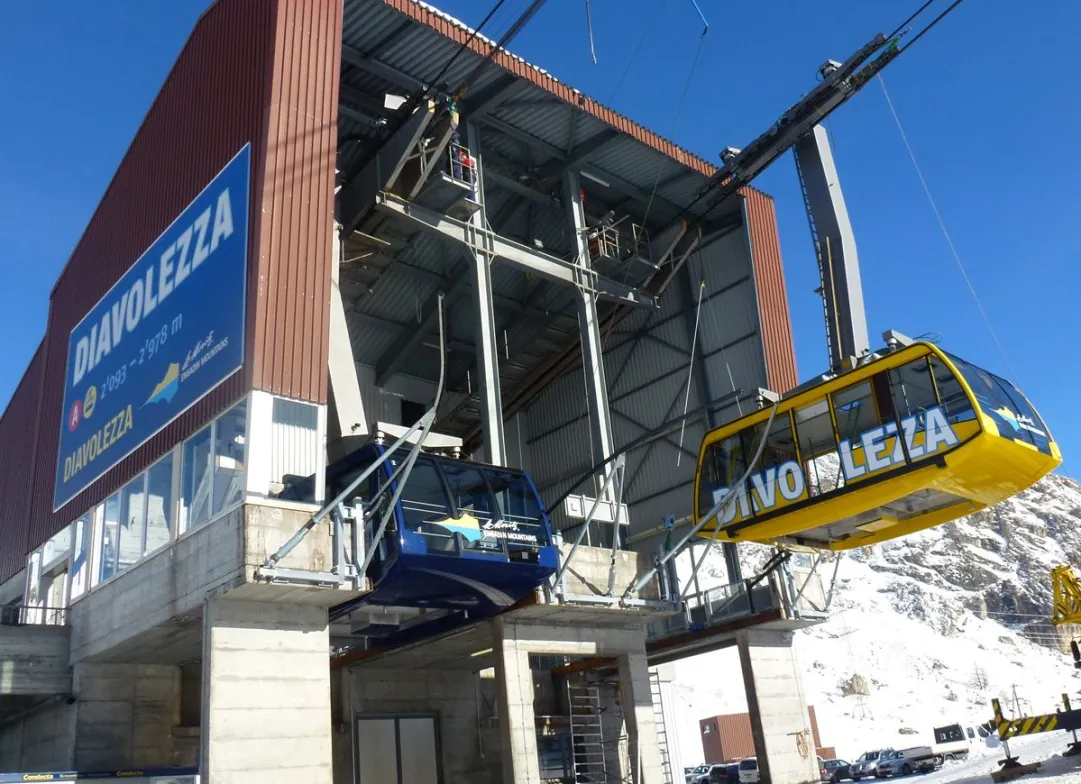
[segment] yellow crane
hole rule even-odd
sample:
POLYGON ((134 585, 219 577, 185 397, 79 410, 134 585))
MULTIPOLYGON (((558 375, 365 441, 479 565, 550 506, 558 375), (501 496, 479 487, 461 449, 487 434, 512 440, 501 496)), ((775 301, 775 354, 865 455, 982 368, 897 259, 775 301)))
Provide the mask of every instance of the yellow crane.
POLYGON ((1053 568, 1051 572, 1053 595, 1053 604, 1052 623, 1057 626, 1071 624, 1081 624, 1081 582, 1069 566, 1062 565, 1053 568))

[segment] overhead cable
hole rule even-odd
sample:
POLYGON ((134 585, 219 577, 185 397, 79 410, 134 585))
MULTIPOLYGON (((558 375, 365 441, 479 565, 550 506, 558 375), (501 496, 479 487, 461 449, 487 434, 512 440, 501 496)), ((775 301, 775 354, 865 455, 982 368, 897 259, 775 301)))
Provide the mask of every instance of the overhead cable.
POLYGON ((985 310, 955 246, 914 153, 889 94, 881 74, 877 76, 888 106, 904 145, 913 165, 932 210, 953 257, 959 269, 980 314, 1012 377, 1018 377, 1002 344, 999 339, 985 310))

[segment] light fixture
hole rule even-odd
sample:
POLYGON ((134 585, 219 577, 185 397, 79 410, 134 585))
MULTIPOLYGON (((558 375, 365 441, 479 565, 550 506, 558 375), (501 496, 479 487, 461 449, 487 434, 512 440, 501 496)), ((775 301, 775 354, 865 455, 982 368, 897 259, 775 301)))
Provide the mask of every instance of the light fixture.
POLYGON ((469 656, 472 658, 478 657, 492 653, 494 649, 492 648, 488 648, 473 653, 469 656))

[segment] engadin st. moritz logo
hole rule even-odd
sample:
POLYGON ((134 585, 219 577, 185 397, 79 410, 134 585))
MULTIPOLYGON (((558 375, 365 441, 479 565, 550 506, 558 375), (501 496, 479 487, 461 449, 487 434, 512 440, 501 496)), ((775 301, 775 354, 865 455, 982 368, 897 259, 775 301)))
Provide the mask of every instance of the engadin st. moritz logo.
POLYGON ((1029 417, 1017 414, 1004 406, 992 410, 993 413, 1008 423, 1017 432, 1025 430, 1042 437, 1046 437, 1046 433, 1035 426, 1035 422, 1029 417))

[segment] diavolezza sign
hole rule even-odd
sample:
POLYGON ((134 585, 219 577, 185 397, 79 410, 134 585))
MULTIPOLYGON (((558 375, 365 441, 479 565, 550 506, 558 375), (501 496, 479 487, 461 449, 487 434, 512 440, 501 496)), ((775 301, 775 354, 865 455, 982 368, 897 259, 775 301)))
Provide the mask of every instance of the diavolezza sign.
POLYGON ((60 508, 243 366, 249 213, 250 145, 246 144, 143 254, 69 334, 60 442, 54 493, 54 511, 60 508))

